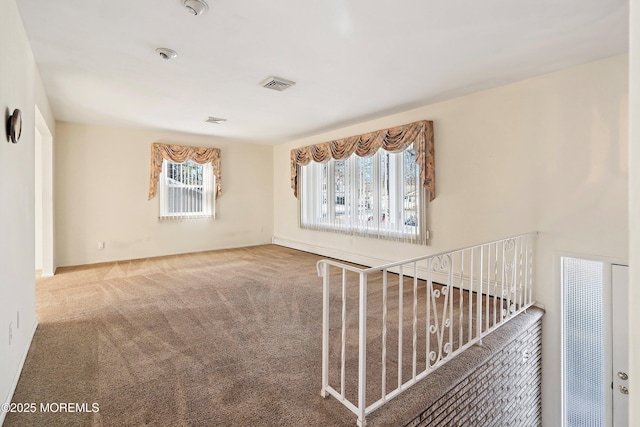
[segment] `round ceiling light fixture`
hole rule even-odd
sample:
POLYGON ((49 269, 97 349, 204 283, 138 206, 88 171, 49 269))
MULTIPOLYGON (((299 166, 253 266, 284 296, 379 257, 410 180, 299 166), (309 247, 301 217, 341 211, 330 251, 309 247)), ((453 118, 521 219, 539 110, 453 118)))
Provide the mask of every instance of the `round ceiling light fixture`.
POLYGON ((200 15, 207 11, 208 7, 207 3, 203 0, 184 0, 184 5, 188 12, 196 16, 200 15))
POLYGON ((179 55, 174 50, 167 48, 157 48, 155 53, 158 53, 160 57, 166 60, 170 60, 175 58, 179 55))

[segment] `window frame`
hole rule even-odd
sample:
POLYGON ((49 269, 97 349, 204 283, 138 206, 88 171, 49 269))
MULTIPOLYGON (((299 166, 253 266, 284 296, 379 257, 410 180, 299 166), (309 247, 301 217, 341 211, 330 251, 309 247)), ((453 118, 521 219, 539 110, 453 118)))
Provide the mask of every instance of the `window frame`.
POLYGON ((426 225, 426 214, 428 199, 428 192, 420 183, 420 172, 414 158, 412 174, 413 180, 413 191, 407 192, 404 168, 407 161, 405 155, 408 150, 415 152, 412 145, 401 152, 393 153, 380 149, 374 155, 367 157, 359 157, 354 154, 346 159, 340 160, 331 159, 324 163, 311 162, 307 165, 299 167, 300 191, 298 199, 300 228, 326 231, 420 244, 427 244, 428 233, 426 225), (364 163, 371 161, 371 170, 368 178, 372 187, 370 200, 363 202, 362 198, 364 181, 359 179, 364 163), (386 156, 389 163, 388 172, 389 194, 385 204, 381 178, 384 174, 381 170, 383 166, 381 156, 386 156), (344 164, 345 191, 338 193, 336 177, 339 164, 344 164), (344 200, 344 221, 340 221, 337 207, 341 206, 340 200, 344 200), (413 199, 414 209, 408 209, 405 201, 409 193, 413 199), (382 214, 384 214, 391 226, 383 224, 382 214), (413 218, 408 217, 406 212, 415 211, 413 218), (379 218, 371 224, 369 218, 379 218), (364 217, 368 221, 363 221, 363 206, 365 211, 364 217), (414 224, 406 223, 412 219, 414 224), (313 190, 313 195, 307 194, 313 190))
POLYGON ((211 219, 215 218, 215 200, 214 193, 216 186, 216 178, 213 172, 213 167, 210 162, 204 163, 198 163, 190 159, 181 162, 177 162, 165 158, 162 161, 162 168, 159 178, 159 220, 187 219, 211 219), (194 203, 190 201, 185 207, 184 202, 181 206, 182 210, 177 212, 169 207, 169 190, 179 188, 195 190, 201 189, 201 200, 194 203), (171 179, 168 174, 170 165, 177 165, 198 167, 199 171, 195 173, 201 177, 202 183, 198 184, 179 182, 179 184, 169 182, 171 179), (188 209, 184 209, 190 207, 196 206, 201 206, 200 210, 188 209))

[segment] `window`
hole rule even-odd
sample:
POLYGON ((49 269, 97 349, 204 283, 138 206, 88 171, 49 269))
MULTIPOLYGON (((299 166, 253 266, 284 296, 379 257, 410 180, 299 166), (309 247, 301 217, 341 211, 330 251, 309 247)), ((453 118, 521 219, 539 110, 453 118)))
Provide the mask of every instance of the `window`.
POLYGON ((426 230, 424 218, 426 209, 426 192, 420 184, 419 171, 416 162, 416 153, 412 146, 399 153, 392 153, 379 149, 373 156, 367 157, 352 156, 344 160, 331 159, 325 163, 312 162, 301 168, 300 217, 301 227, 312 229, 337 231, 355 235, 373 236, 424 244, 426 240, 426 230))
POLYGON ((563 311, 563 327, 564 337, 563 344, 565 419, 566 426, 571 427, 587 425, 606 425, 604 412, 607 390, 605 386, 606 381, 603 375, 605 371, 603 364, 605 351, 604 318, 602 310, 604 266, 602 262, 566 257, 562 257, 563 311))
POLYGON ((177 163, 163 158, 162 169, 159 180, 160 186, 160 218, 167 219, 190 218, 209 218, 215 216, 214 201, 215 176, 214 177, 211 163, 200 164, 189 160, 182 163, 177 163))

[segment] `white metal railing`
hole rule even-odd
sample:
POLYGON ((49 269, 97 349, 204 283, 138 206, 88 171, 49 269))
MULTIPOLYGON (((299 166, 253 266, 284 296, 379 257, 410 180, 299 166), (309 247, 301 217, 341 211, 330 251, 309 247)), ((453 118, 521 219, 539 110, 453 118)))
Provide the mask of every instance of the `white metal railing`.
POLYGON ((321 395, 335 397, 357 415, 357 425, 364 426, 368 415, 425 377, 431 372, 469 347, 480 342, 485 335, 532 305, 535 232, 465 248, 369 268, 361 268, 330 260, 322 260, 317 263, 318 275, 323 278, 322 387, 321 395))

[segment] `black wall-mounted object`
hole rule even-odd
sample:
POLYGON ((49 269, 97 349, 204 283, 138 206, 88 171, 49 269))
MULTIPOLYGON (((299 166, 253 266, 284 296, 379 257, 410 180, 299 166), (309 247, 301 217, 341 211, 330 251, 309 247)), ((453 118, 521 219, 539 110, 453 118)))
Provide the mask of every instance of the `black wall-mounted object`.
POLYGON ((7 139, 14 144, 18 143, 21 136, 22 124, 21 109, 15 109, 12 114, 8 116, 7 121, 6 127, 7 139))

